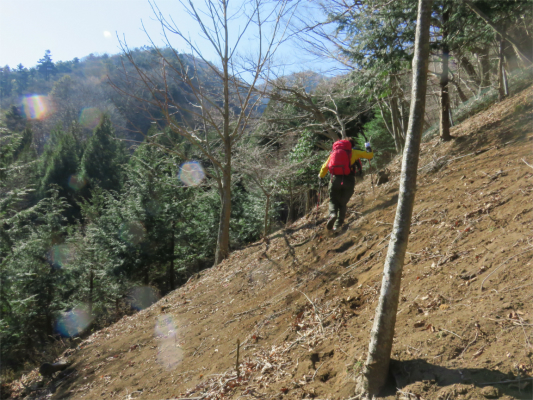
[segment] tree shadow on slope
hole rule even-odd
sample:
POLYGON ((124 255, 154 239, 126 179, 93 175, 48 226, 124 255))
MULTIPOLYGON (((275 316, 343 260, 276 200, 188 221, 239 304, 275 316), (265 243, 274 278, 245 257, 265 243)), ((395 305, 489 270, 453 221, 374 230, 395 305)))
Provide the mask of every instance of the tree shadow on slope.
MULTIPOLYGON (((389 395, 398 390, 408 389, 415 392, 425 398, 431 392, 435 393, 453 385, 462 384, 464 390, 470 392, 474 390, 478 391, 489 386, 497 388, 502 395, 507 395, 519 399, 529 399, 532 395, 531 383, 520 391, 509 383, 519 383, 519 379, 502 372, 485 368, 460 368, 454 369, 432 364, 422 359, 416 359, 405 361, 391 360, 390 372, 393 379, 389 379, 389 385, 384 391, 383 395, 389 395), (427 392, 425 397, 423 392, 427 392)), ((451 398, 461 393, 452 393, 452 391, 462 391, 456 387, 450 389, 451 398)))
POLYGON ((483 146, 488 146, 493 145, 500 146, 506 144, 510 141, 524 139, 531 130, 531 125, 532 119, 530 111, 532 106, 521 103, 514 105, 513 114, 505 116, 502 120, 498 120, 482 125, 476 130, 466 135, 453 137, 454 143, 451 149, 452 152, 456 151, 458 154, 474 150, 481 150, 483 146))
MULTIPOLYGON (((371 208, 367 210, 363 211, 362 216, 366 216, 378 210, 382 210, 394 205, 398 202, 399 195, 400 194, 396 193, 391 196, 391 198, 385 201, 383 201, 371 208)), ((391 190, 386 194, 400 190, 397 188, 390 188, 393 190, 391 190)))

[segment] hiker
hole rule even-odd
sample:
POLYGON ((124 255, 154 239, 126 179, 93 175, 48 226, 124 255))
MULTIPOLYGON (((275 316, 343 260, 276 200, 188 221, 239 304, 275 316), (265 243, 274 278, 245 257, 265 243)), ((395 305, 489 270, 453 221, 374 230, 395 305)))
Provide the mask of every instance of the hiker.
POLYGON ((348 140, 342 140, 336 141, 333 145, 333 149, 320 171, 319 178, 324 178, 329 170, 331 177, 329 188, 330 201, 329 204, 329 218, 326 226, 328 230, 337 230, 343 225, 347 209, 347 204, 354 192, 356 177, 362 177, 362 164, 360 159, 364 158, 369 160, 373 158, 373 152, 369 143, 365 143, 366 151, 354 149, 355 143, 355 139, 351 138, 348 140))

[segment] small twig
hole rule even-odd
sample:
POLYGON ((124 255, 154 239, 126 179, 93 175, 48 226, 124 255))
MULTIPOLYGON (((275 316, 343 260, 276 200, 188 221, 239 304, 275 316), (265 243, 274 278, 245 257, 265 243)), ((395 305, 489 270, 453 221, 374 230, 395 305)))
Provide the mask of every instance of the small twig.
POLYGON ((501 267, 505 264, 512 259, 530 251, 533 250, 533 246, 518 254, 516 254, 508 258, 492 271, 488 274, 482 282, 480 288, 480 292, 483 291, 483 286, 486 280, 491 276, 501 267))
POLYGON ((517 379, 513 380, 509 380, 496 382, 479 382, 475 384, 482 385, 487 385, 500 384, 517 382, 529 380, 533 380, 533 377, 527 377, 525 378, 517 379))
POLYGON ((375 224, 386 225, 393 225, 393 223, 388 223, 380 221, 376 221, 375 224))
POLYGON ((476 329, 476 334, 474 339, 469 343, 467 345, 463 350, 459 356, 460 357, 462 358, 465 353, 469 347, 471 345, 475 343, 478 337, 478 332, 476 329))
POLYGON ((384 237, 378 244, 377 246, 378 246, 384 241, 388 238, 390 237, 391 233, 390 233, 384 237))
POLYGON ((237 378, 241 377, 240 376, 239 361, 239 357, 240 341, 241 340, 237 339, 237 346, 236 363, 236 368, 237 378))
POLYGON ((529 341, 528 336, 525 330, 524 325, 524 321, 519 315, 518 317, 520 321, 520 325, 523 331, 523 333, 525 337, 526 342, 528 346, 528 348, 530 348, 532 347, 530 342, 529 341))
POLYGON ((454 335, 462 340, 464 340, 463 337, 462 337, 459 335, 451 331, 447 330, 443 328, 438 328, 442 331, 444 331, 450 333, 454 335))
POLYGON ((193 353, 192 357, 194 357, 199 350, 200 350, 204 343, 206 339, 204 337, 204 339, 198 347, 199 348, 196 348, 194 353, 193 353))
POLYGON ((316 370, 312 377, 311 381, 314 381, 314 379, 317 374, 319 370, 325 362, 325 360, 316 370))
POLYGON ((531 168, 533 168, 533 165, 530 164, 523 159, 521 159, 525 164, 531 168))
POLYGON ((322 329, 322 333, 324 330, 324 328, 323 323, 319 315, 319 314, 318 310, 316 306, 305 293, 299 290, 298 291, 304 295, 311 304, 313 306, 315 313, 315 315, 319 321, 322 329))

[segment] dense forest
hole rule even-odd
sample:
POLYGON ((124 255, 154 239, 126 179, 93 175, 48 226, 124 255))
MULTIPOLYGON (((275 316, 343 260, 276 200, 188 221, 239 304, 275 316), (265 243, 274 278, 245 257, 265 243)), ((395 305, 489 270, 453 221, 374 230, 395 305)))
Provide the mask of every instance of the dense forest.
MULTIPOLYGON (((232 250, 256 241, 309 212, 325 195, 316 176, 334 140, 355 136, 361 145, 370 140, 377 158, 364 165, 367 174, 375 173, 404 149, 411 96, 411 64, 416 24, 416 1, 360 1, 349 7, 340 2, 330 1, 322 23, 296 28, 304 42, 314 44, 317 51, 327 44, 337 49, 333 56, 347 68, 345 73, 331 77, 309 70, 271 79, 264 61, 253 79, 245 79, 226 66, 231 57, 223 56, 221 63, 206 61, 195 47, 188 55, 167 47, 126 48, 119 55, 92 55, 79 59, 54 62, 53 51, 47 49, 35 67, 5 66, 0 69, 0 298, 1 369, 20 369, 26 361, 40 362, 39 351, 55 341, 107 325, 123 315, 141 309, 182 284, 200 270, 217 264, 232 250)), ((427 136, 438 134, 442 140, 451 140, 448 128, 495 99, 502 99, 530 82, 532 6, 530 2, 445 1, 434 1, 431 17, 429 75, 425 127, 427 136)))

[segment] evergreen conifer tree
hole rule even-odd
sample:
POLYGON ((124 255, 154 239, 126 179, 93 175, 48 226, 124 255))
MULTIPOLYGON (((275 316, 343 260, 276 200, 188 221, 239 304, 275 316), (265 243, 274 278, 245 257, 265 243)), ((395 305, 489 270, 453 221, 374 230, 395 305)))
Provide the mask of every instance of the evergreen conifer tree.
POLYGON ((76 206, 75 197, 77 186, 72 183, 77 180, 76 173, 78 171, 81 152, 81 145, 72 130, 65 131, 58 125, 51 133, 49 140, 45 147, 45 150, 41 159, 39 190, 41 196, 44 196, 49 189, 54 185, 58 185, 59 196, 66 198, 71 206, 76 206))
POLYGON ((80 177, 88 183, 88 187, 94 188, 95 186, 99 186, 104 189, 109 190, 120 191, 122 184, 122 176, 121 165, 126 162, 126 153, 124 147, 116 140, 113 126, 109 116, 104 115, 100 124, 96 127, 92 136, 88 141, 81 161, 80 170, 80 177))

